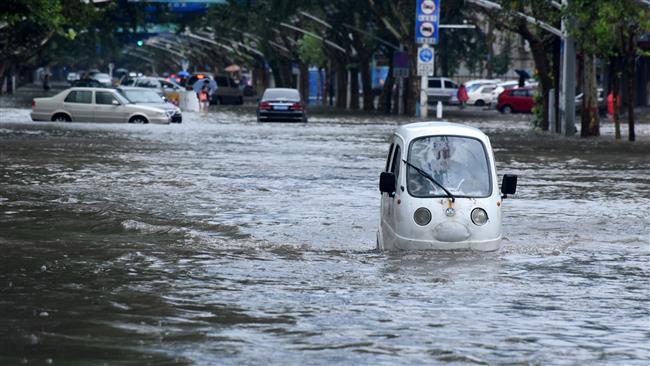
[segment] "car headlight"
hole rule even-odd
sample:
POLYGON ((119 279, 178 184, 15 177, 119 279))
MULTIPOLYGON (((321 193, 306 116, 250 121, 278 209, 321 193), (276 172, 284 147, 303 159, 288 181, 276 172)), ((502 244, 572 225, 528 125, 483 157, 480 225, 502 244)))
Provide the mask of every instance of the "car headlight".
POLYGON ((175 110, 171 109, 166 111, 166 115, 170 117, 174 115, 176 112, 175 110))
POLYGON ((480 208, 475 208, 471 213, 471 219, 474 224, 480 226, 484 225, 488 220, 488 216, 486 211, 484 209, 480 208))

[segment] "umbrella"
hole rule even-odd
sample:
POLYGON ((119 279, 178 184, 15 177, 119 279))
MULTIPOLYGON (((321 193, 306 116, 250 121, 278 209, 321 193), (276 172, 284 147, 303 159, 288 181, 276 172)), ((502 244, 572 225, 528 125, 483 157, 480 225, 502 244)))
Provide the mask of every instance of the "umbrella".
POLYGON ((227 72, 237 72, 241 69, 240 68, 238 65, 233 64, 229 66, 227 66, 224 70, 227 72))
POLYGON ((208 88, 208 92, 209 94, 213 94, 216 90, 217 88, 217 84, 214 80, 210 79, 198 79, 193 85, 193 90, 197 93, 199 92, 206 83, 207 81, 208 88))
POLYGON ((190 76, 190 73, 186 71, 181 71, 176 74, 181 77, 185 77, 190 76))

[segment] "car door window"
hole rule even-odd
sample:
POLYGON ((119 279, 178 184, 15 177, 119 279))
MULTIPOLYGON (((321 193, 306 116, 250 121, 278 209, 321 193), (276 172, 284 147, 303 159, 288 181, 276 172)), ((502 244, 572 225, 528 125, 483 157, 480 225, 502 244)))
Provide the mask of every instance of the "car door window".
POLYGON ((392 143, 389 148, 389 152, 386 161, 385 171, 388 172, 390 167, 391 157, 392 159, 392 154, 394 146, 394 143, 392 143))
POLYGON ((73 91, 69 93, 65 100, 65 102, 70 103, 76 103, 91 104, 92 102, 92 91, 78 90, 77 91, 73 91))
POLYGON ((99 105, 112 105, 113 101, 117 101, 117 98, 110 92, 96 92, 95 95, 95 103, 99 105))
POLYGON ((456 84, 451 81, 447 81, 447 79, 444 83, 446 89, 456 89, 458 88, 456 84))
POLYGON ((526 95, 526 91, 524 90, 512 90, 511 95, 511 96, 516 97, 525 97, 526 95))
POLYGON ((398 183, 399 171, 400 173, 401 157, 401 149, 399 145, 395 145, 395 151, 394 151, 392 164, 391 171, 395 176, 396 183, 397 181, 398 183))
POLYGON ((433 79, 428 81, 428 87, 431 88, 441 88, 441 81, 437 79, 433 79))

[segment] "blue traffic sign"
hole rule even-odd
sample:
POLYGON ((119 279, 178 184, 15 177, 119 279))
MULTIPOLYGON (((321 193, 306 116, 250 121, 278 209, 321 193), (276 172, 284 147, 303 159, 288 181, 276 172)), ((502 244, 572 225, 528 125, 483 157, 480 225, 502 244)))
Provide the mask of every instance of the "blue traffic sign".
POLYGON ((422 63, 428 63, 432 61, 433 57, 433 53, 432 49, 427 47, 422 47, 424 48, 420 48, 418 57, 422 63))
POLYGON ((416 33, 416 38, 415 40, 417 44, 432 44, 434 45, 438 43, 439 19, 439 12, 440 0, 417 0, 415 29, 416 33))

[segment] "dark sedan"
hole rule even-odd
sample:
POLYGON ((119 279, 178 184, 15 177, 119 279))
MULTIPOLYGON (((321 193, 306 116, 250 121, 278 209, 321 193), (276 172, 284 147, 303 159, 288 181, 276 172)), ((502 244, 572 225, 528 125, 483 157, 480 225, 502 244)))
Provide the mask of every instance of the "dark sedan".
POLYGON ((258 104, 257 111, 257 118, 258 122, 275 120, 280 121, 286 121, 307 122, 306 106, 303 102, 297 89, 281 88, 272 88, 266 90, 263 95, 258 104))

